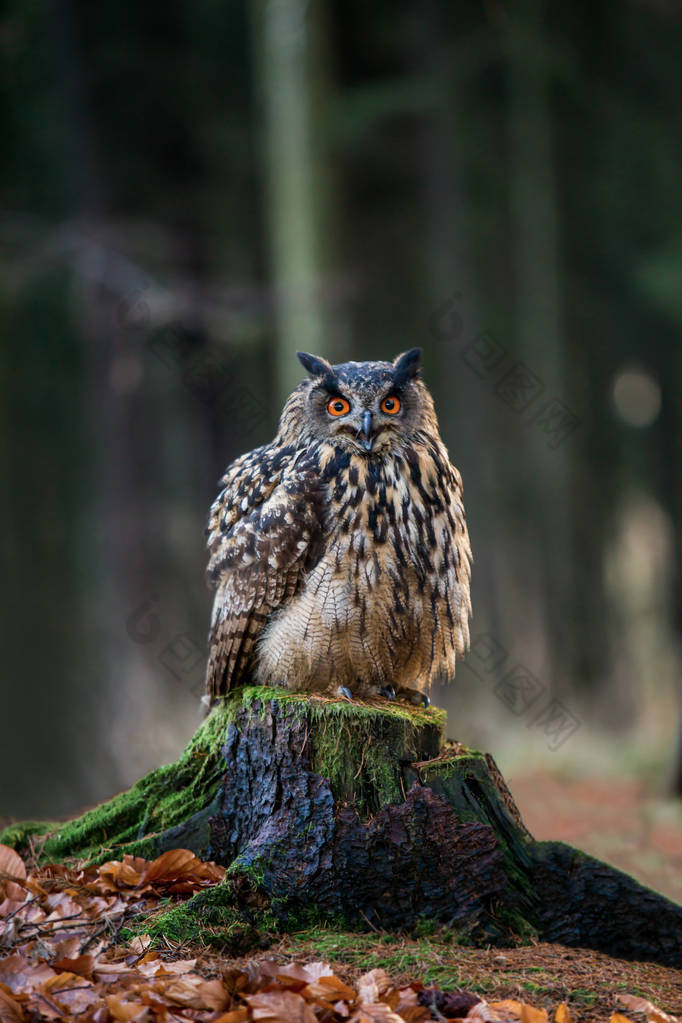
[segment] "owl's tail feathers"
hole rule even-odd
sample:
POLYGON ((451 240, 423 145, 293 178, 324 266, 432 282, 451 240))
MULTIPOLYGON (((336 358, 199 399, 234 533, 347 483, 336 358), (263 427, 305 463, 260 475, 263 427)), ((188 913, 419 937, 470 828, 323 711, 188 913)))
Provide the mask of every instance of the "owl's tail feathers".
POLYGON ((249 682, 249 666, 255 641, 262 626, 261 617, 251 613, 250 615, 234 616, 228 620, 219 619, 213 623, 209 637, 209 655, 206 674, 206 691, 202 701, 202 706, 211 707, 219 697, 224 696, 232 689, 249 682))
POLYGON ((209 636, 209 654, 206 673, 206 690, 204 700, 208 702, 209 707, 220 697, 225 695, 232 689, 235 664, 238 658, 240 643, 240 636, 235 630, 236 622, 219 621, 213 624, 209 636))

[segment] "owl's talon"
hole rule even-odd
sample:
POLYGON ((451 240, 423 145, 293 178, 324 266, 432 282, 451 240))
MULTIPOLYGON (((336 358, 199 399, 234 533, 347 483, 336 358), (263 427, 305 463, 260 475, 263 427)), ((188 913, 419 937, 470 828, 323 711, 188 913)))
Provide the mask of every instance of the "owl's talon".
POLYGON ((394 702, 396 699, 396 694, 394 688, 388 684, 382 687, 381 687, 379 691, 380 695, 385 697, 389 702, 394 702))
POLYGON ((354 702, 352 694, 348 688, 344 686, 339 686, 337 690, 337 695, 344 698, 350 702, 354 702))

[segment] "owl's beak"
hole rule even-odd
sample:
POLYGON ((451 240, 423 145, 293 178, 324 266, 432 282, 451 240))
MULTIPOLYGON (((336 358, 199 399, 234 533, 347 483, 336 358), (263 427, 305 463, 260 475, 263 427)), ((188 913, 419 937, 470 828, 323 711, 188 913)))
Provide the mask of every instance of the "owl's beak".
POLYGON ((372 415, 371 411, 367 410, 362 415, 362 432, 364 435, 363 446, 367 452, 371 451, 373 444, 374 438, 372 434, 372 415))

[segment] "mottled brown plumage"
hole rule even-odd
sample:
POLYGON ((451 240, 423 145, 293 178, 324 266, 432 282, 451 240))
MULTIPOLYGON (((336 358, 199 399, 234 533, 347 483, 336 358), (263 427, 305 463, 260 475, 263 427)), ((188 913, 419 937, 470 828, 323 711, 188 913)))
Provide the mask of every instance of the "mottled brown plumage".
POLYGON ((453 678, 456 660, 468 647, 470 552, 459 472, 452 466, 440 436, 431 396, 419 377, 420 350, 414 349, 390 362, 347 363, 335 366, 311 355, 298 356, 312 376, 297 387, 284 406, 276 439, 236 460, 227 470, 208 522, 209 581, 215 588, 206 689, 210 701, 245 682, 334 694, 341 688, 363 697, 392 692, 414 699, 428 696, 432 680, 453 678))

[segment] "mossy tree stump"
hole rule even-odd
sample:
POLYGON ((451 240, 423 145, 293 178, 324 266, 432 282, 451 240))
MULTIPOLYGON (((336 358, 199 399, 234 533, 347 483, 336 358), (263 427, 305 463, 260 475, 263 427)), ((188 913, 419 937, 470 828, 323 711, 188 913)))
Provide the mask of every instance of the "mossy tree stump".
MULTIPOLYGON (((183 847, 227 866, 226 882, 157 918, 152 928, 178 939, 196 935, 204 925, 229 945, 246 935, 252 941, 263 926, 283 930, 324 921, 349 929, 410 930, 426 919, 454 929, 467 941, 505 944, 530 936, 675 966, 682 966, 682 908, 608 866, 563 844, 533 841, 492 758, 458 745, 443 746, 444 712, 393 705, 351 704, 251 687, 231 694, 205 721, 178 762, 150 773, 132 788, 68 824, 50 827, 42 848, 44 858, 85 857, 97 863, 127 853, 152 857, 170 848, 183 847)), ((46 824, 23 824, 6 829, 0 840, 20 849, 31 833, 46 833, 46 824)))

